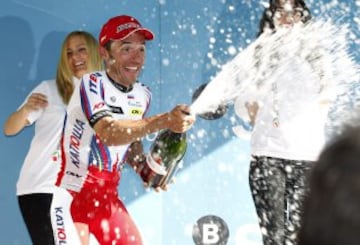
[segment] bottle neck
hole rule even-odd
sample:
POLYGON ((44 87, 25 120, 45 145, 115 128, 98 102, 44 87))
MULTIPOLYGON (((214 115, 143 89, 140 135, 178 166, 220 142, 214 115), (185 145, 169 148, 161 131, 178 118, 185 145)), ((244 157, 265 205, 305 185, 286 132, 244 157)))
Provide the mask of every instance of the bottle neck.
POLYGON ((174 132, 170 130, 167 130, 166 134, 168 135, 175 140, 180 139, 184 137, 186 137, 186 133, 185 132, 181 133, 174 132))

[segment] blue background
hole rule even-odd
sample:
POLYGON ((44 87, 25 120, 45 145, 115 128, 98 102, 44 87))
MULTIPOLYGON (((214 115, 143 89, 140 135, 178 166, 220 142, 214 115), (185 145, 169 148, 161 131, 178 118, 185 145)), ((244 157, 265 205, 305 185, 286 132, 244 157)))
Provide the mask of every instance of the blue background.
MULTIPOLYGON (((157 38, 148 44, 146 65, 140 80, 152 87, 153 99, 150 114, 167 111, 179 103, 191 103, 191 95, 197 87, 210 80, 224 63, 232 58, 231 48, 242 49, 255 39, 264 1, 252 0, 132 0, 126 1, 104 0, 64 0, 60 1, 50 0, 1 0, 0 17, 0 62, 1 110, 0 121, 2 125, 10 113, 14 111, 22 102, 27 94, 42 80, 54 78, 61 44, 67 33, 76 29, 86 30, 97 36, 102 25, 110 17, 121 14, 133 15, 145 26, 152 29, 157 38)), ((249 149, 248 140, 236 138, 231 128, 241 123, 230 106, 228 112, 222 119, 207 122, 199 117, 194 127, 188 132, 188 150, 183 162, 183 167, 177 174, 177 180, 167 192, 157 193, 151 190, 144 190, 140 179, 129 169, 124 170, 120 188, 120 194, 140 229, 146 245, 193 244, 192 229, 197 220, 206 215, 215 215, 220 217, 227 223, 230 233, 229 244, 249 245, 260 244, 261 240, 254 209, 248 185, 249 149)), ((33 133, 33 128, 29 127, 15 137, 0 136, 1 163, 0 180, 0 244, 31 244, 18 208, 15 192, 16 181, 33 133)), ((355 56, 359 61, 359 1, 350 0, 332 1, 307 1, 315 18, 332 16, 334 20, 350 23, 355 34, 354 39, 350 41, 355 56)))

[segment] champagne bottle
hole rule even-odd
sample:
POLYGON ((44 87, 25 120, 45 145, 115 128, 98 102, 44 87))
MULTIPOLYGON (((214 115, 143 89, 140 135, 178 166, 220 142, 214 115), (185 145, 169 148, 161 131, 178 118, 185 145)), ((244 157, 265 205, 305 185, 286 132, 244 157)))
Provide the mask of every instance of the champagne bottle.
POLYGON ((169 130, 161 130, 155 140, 150 147, 150 151, 146 158, 146 162, 141 170, 140 175, 144 182, 148 182, 149 186, 155 187, 160 186, 164 186, 169 183, 175 174, 178 169, 179 163, 184 156, 187 148, 186 133, 176 133, 169 130))

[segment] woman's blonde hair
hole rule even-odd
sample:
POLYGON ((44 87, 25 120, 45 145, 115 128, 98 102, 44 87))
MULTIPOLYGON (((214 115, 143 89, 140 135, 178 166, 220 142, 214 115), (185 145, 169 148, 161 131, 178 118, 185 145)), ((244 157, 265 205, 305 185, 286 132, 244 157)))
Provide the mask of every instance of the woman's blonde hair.
POLYGON ((60 57, 57 68, 56 81, 58 91, 64 103, 68 104, 69 101, 74 89, 73 78, 73 74, 70 65, 68 61, 67 52, 67 45, 70 39, 75 36, 79 36, 83 38, 85 42, 88 49, 89 55, 89 61, 87 65, 87 69, 89 72, 92 71, 101 70, 103 66, 99 52, 99 48, 97 40, 93 36, 93 35, 87 32, 83 31, 73 31, 67 35, 62 45, 60 57))

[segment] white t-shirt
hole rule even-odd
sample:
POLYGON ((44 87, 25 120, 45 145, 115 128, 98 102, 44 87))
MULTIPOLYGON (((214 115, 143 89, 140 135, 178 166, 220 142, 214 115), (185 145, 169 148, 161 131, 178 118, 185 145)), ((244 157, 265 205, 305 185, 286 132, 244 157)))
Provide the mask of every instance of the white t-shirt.
POLYGON ((120 119, 135 120, 142 119, 148 109, 151 99, 151 92, 147 87, 139 83, 135 83, 130 91, 122 91, 121 86, 110 80, 104 72, 95 72, 93 73, 84 75, 79 87, 76 88, 67 108, 67 116, 62 138, 62 159, 61 170, 57 181, 57 185, 70 190, 76 191, 80 191, 86 179, 89 166, 96 166, 99 170, 108 172, 117 171, 123 161, 125 153, 129 145, 111 146, 107 146, 96 134, 92 127, 100 119, 105 116, 110 116, 116 119, 120 119))
MULTIPOLYGON (((66 110, 65 111, 65 106, 58 92, 55 80, 50 80, 42 82, 32 90, 20 108, 24 105, 32 93, 41 93, 47 96, 48 102, 48 106, 43 110, 38 110, 30 113, 27 119, 30 123, 29 126, 35 122, 35 133, 28 152, 23 164, 17 184, 17 195, 22 195, 36 193, 52 193, 58 171, 60 167, 59 154, 58 148, 66 110)), ((79 84, 78 80, 74 78, 74 83, 79 84)))

